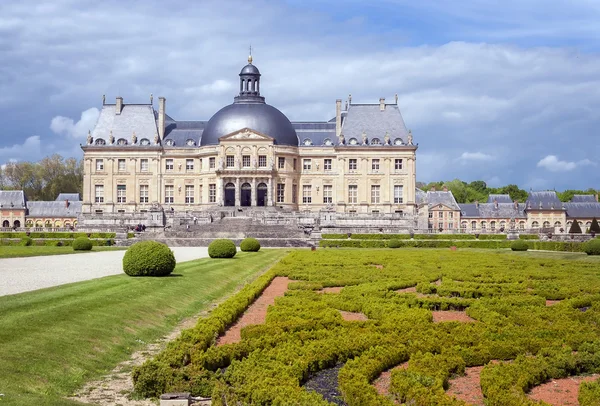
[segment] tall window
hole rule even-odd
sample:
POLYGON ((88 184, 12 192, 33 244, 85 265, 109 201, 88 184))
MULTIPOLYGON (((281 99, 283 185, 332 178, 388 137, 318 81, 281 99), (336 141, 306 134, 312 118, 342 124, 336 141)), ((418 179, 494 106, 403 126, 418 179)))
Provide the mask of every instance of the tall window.
POLYGON ((118 159, 118 171, 121 172, 125 172, 126 168, 126 160, 124 159, 118 159))
POLYGON ((403 185, 395 185, 394 188, 394 203, 397 204, 402 204, 403 202, 403 185))
POLYGON ((147 185, 140 185, 140 203, 148 203, 149 201, 149 186, 147 185))
POLYGON ((355 204, 357 203, 358 198, 358 186, 356 185, 349 185, 348 188, 348 203, 355 204))
POLYGON ((443 229, 443 222, 439 222, 438 225, 438 229, 443 229))
POLYGON ((372 159, 372 171, 377 172, 379 171, 380 167, 380 160, 378 159, 372 159))
POLYGON ((312 203, 312 189, 311 185, 303 185, 303 204, 308 204, 312 203))
POLYGON ((166 159, 165 162, 165 170, 168 171, 172 171, 174 168, 174 164, 173 159, 166 159))
POLYGON ((379 204, 380 202, 380 185, 372 185, 371 188, 371 203, 374 204, 379 204))
POLYGON ((186 159, 186 171, 193 171, 194 169, 194 160, 192 159, 186 159))
POLYGON ((333 202, 332 191, 332 185, 324 185, 323 188, 323 203, 325 204, 329 204, 333 202))
POLYGON ((229 168, 233 168, 235 165, 235 156, 233 155, 227 155, 226 158, 226 167, 229 168))
POLYGON ((296 170, 297 168, 297 160, 295 157, 293 160, 293 170, 296 170))
POLYGON ((251 159, 250 155, 243 155, 242 158, 242 165, 245 169, 246 168, 250 167, 251 163, 251 159))
POLYGON ((99 172, 104 170, 104 164, 103 159, 96 159, 96 171, 98 171, 99 172))
POLYGON ((357 170, 357 159, 349 159, 349 165, 348 169, 351 170, 357 170))
POLYGON ((312 167, 312 163, 311 159, 304 159, 303 162, 303 170, 306 171, 310 171, 312 167))
POLYGON ((165 185, 165 203, 173 203, 174 201, 174 186, 172 185, 165 185))
POLYGON ((104 201, 104 186, 102 185, 95 185, 95 203, 103 203, 104 201))
POLYGON ((285 184, 281 183, 278 183, 277 186, 277 193, 276 200, 277 198, 277 203, 284 203, 285 193, 285 184))
POLYGON ((297 186, 298 185, 294 184, 292 186, 292 203, 297 203, 297 186))
POLYGON ((214 157, 209 157, 209 169, 213 169, 215 168, 215 164, 216 158, 214 157))
POLYGON ((216 184, 209 184, 209 203, 215 203, 216 201, 216 184))
POLYGON ((396 171, 404 169, 403 168, 403 159, 395 159, 395 164, 394 168, 396 171))
POLYGON ((284 169, 285 167, 285 157, 278 157, 278 168, 280 169, 284 169))
POLYGON ((322 168, 326 171, 328 171, 332 170, 332 159, 324 159, 324 168, 322 168))
POLYGON ((454 213, 453 212, 449 212, 448 214, 448 218, 451 219, 453 219, 453 215, 454 213))
POLYGON ((431 219, 433 219, 433 212, 429 212, 428 214, 428 218, 431 219))
POLYGON ((126 203, 126 185, 117 185, 117 203, 126 203))
POLYGON ((441 211, 438 212, 438 216, 441 220, 444 216, 444 213, 441 211))
POLYGON ((471 228, 472 230, 476 230, 477 228, 477 223, 476 221, 472 221, 471 224, 471 228))
POLYGON ((192 185, 186 185, 185 188, 185 203, 188 204, 193 204, 194 202, 194 186, 192 185))
POLYGON ((258 158, 258 165, 260 168, 264 168, 267 167, 267 156, 265 155, 259 155, 258 158))
POLYGON ((140 159, 140 171, 143 172, 148 172, 149 168, 149 163, 148 159, 140 159))

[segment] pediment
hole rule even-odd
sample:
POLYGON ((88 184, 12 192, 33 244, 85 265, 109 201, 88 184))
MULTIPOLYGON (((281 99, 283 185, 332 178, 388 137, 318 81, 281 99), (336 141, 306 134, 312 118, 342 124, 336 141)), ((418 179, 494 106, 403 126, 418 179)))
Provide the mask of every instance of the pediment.
POLYGON ((273 138, 259 132, 253 130, 249 128, 244 128, 242 129, 223 136, 219 138, 219 141, 238 141, 242 140, 263 141, 273 141, 273 138))

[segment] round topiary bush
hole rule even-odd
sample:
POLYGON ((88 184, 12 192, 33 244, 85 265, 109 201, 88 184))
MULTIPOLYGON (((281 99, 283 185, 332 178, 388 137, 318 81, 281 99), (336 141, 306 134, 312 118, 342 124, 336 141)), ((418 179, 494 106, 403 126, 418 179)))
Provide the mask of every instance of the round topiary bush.
POLYGON ((527 251, 529 247, 529 245, 523 240, 515 240, 511 245, 512 252, 513 251, 527 251))
POLYGON ((126 274, 130 276, 165 276, 171 274, 175 268, 176 262, 174 255, 170 248, 164 244, 154 241, 143 241, 134 244, 128 248, 123 258, 123 269, 126 274))
POLYGON ((234 242, 228 239, 217 239, 212 241, 209 245, 208 249, 208 253, 211 258, 231 258, 235 256, 237 251, 234 242))
POLYGON ((600 255, 600 239, 592 239, 583 244, 583 251, 589 255, 600 255))
POLYGON ((253 238, 246 238, 241 242, 240 247, 241 251, 246 252, 255 252, 259 251, 261 247, 260 243, 257 239, 253 238))
POLYGON ((33 240, 29 237, 23 237, 22 239, 21 237, 20 244, 22 246, 29 246, 33 245, 33 240))
POLYGON ((78 237, 73 241, 72 246, 74 250, 79 251, 87 251, 91 250, 93 245, 91 240, 85 237, 78 237))
POLYGON ((389 240, 387 244, 388 248, 399 248, 401 247, 401 243, 399 240, 393 239, 391 240, 389 240))

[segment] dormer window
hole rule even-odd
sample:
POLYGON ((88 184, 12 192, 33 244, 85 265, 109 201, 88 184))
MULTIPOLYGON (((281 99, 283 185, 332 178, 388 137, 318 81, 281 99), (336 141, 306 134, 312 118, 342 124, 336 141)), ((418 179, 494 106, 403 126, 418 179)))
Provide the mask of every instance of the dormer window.
POLYGON ((371 145, 381 145, 381 143, 380 139, 376 138, 373 138, 371 141, 371 145))
POLYGON ((106 144, 105 140, 101 138, 99 138, 95 140, 95 145, 100 145, 98 146, 104 145, 106 144))
POLYGON ((306 138, 303 142, 303 144, 306 146, 310 146, 312 145, 312 141, 311 140, 307 138, 307 140, 306 138))
POLYGON ((401 138, 396 138, 394 141, 394 145, 400 146, 398 145, 403 145, 403 142, 401 138))
POLYGON ((349 145, 356 145, 358 144, 358 140, 355 138, 351 138, 349 141, 349 145))
POLYGON ((122 138, 120 138, 119 140, 118 138, 117 145, 124 146, 122 145, 127 145, 127 140, 122 138))
POLYGON ((151 140, 144 138, 140 140, 140 145, 145 146, 146 146, 150 145, 150 141, 151 140))
POLYGON ((167 141, 166 139, 165 145, 168 146, 173 146, 175 145, 174 140, 170 139, 168 139, 167 141))
POLYGON ((191 139, 187 139, 189 140, 186 140, 186 145, 189 146, 195 146, 195 141, 191 139))
POLYGON ((324 145, 329 146, 333 145, 332 144, 332 143, 331 139, 327 138, 324 141, 324 145))

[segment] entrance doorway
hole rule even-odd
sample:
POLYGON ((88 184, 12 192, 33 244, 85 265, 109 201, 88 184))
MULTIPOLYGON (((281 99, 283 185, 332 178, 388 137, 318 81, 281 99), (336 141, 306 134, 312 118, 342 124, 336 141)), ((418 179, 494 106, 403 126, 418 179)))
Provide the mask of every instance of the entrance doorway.
POLYGON ((224 205, 227 206, 234 206, 235 204, 235 185, 232 183, 227 183, 225 186, 225 198, 224 205))
POLYGON ((251 197, 252 193, 251 186, 249 183, 245 183, 241 185, 241 206, 251 206, 251 197))
POLYGON ((267 194, 267 185, 264 183, 259 183, 257 186, 257 206, 266 206, 267 194))
POLYGON ((8 220, 4 220, 2 224, 2 227, 5 228, 9 228, 10 226, 10 224, 8 220))
POLYGON ((14 223, 14 227, 19 228, 21 227, 20 221, 19 220, 15 220, 14 223))

